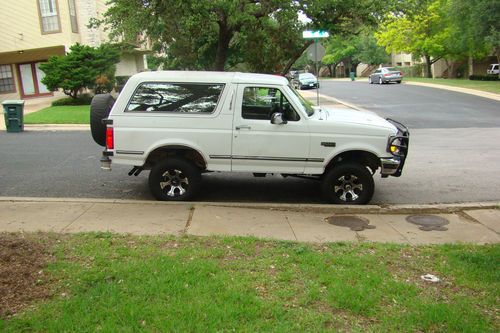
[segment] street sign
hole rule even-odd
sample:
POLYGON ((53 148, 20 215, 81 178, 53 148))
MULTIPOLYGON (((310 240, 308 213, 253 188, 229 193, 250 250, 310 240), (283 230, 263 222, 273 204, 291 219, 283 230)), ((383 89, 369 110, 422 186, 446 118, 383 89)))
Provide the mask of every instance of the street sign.
POLYGON ((303 38, 306 39, 312 39, 325 38, 329 37, 329 33, 325 31, 321 30, 318 30, 314 31, 303 31, 303 38))
POLYGON ((325 49, 322 45, 322 44, 318 42, 310 45, 307 50, 307 56, 309 60, 317 62, 321 61, 325 54, 325 49))

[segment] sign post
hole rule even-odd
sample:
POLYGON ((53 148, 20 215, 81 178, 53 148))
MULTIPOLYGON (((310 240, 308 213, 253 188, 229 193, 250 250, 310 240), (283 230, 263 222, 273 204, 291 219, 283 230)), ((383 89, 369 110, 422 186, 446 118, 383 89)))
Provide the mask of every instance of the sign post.
POLYGON ((321 38, 325 38, 329 37, 329 33, 321 30, 311 31, 303 31, 303 39, 314 39, 314 50, 312 55, 308 52, 308 57, 315 62, 315 67, 318 80, 317 93, 317 104, 319 107, 319 69, 318 64, 324 56, 325 52, 324 47, 317 42, 321 38), (319 44, 319 48, 318 45, 319 44))

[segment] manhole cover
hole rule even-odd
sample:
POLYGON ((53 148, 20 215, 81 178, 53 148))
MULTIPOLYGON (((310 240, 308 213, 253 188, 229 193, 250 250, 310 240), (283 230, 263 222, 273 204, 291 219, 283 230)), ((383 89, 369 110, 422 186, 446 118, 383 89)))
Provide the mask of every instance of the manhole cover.
POLYGON ((369 225, 369 221, 368 219, 356 216, 342 215, 337 216, 331 216, 326 219, 328 223, 334 225, 344 227, 348 227, 354 231, 361 231, 365 229, 375 229, 375 226, 369 225))
POLYGON ((449 224, 448 220, 442 217, 433 215, 413 215, 406 217, 407 222, 421 226, 418 229, 425 231, 445 231, 449 229, 442 226, 449 224))

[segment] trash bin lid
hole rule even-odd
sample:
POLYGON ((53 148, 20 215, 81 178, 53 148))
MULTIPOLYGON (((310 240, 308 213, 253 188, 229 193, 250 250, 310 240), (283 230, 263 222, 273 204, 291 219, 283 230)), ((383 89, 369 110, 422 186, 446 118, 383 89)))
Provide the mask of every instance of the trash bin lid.
POLYGON ((23 100, 6 100, 2 102, 2 105, 24 105, 25 101, 23 100))

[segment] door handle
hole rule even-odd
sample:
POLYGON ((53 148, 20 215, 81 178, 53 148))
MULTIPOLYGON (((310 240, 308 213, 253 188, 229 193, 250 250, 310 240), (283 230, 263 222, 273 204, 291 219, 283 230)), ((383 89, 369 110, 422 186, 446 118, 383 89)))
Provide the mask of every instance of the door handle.
POLYGON ((247 125, 238 125, 240 126, 236 126, 235 129, 238 130, 242 129, 246 129, 250 130, 251 128, 251 126, 247 125))

